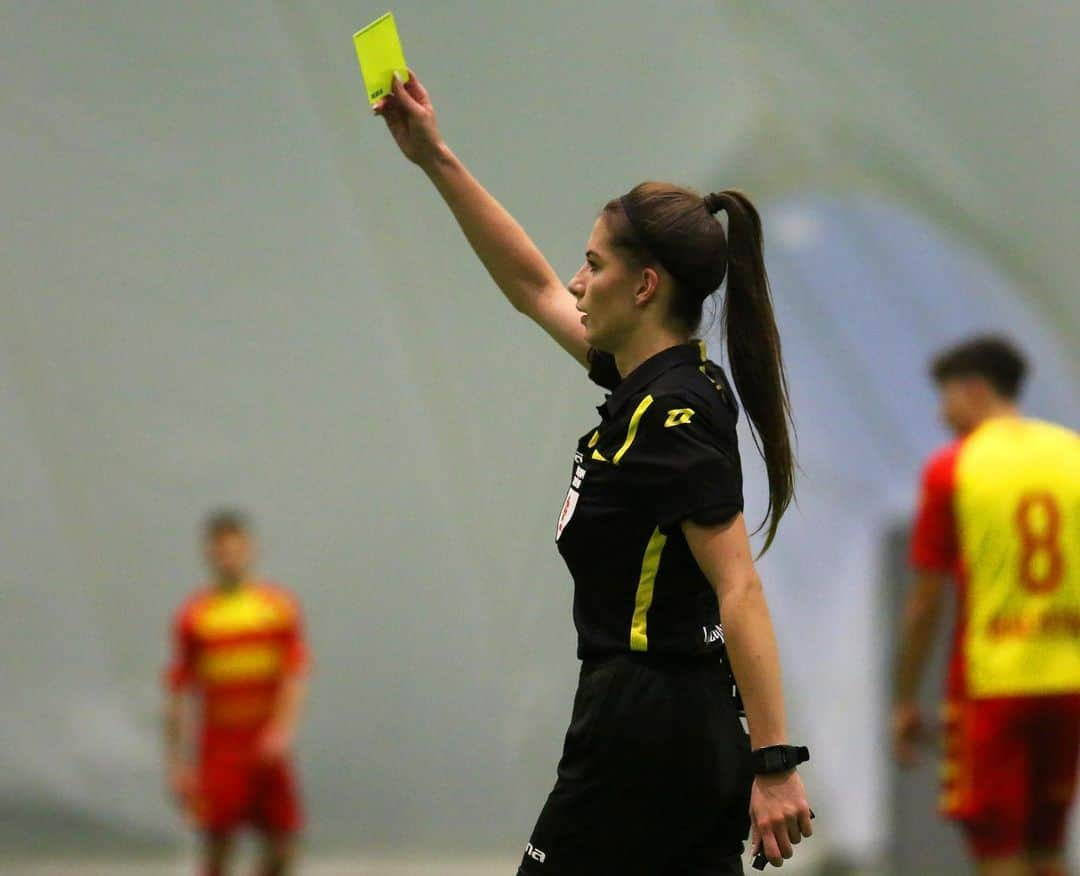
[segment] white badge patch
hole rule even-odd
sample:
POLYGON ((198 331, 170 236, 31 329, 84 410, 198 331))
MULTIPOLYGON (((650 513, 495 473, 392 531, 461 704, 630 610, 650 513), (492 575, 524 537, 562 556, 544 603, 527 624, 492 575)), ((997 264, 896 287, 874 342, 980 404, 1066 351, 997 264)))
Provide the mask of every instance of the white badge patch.
POLYGON ((556 533, 556 542, 560 538, 563 531, 573 515, 580 496, 579 490, 587 471, 582 467, 583 461, 583 455, 579 452, 574 453, 574 470, 572 474, 571 484, 558 519, 556 533))
POLYGON ((569 522, 573 515, 580 495, 577 489, 571 486, 568 492, 557 523, 556 540, 558 541, 564 529, 569 522))

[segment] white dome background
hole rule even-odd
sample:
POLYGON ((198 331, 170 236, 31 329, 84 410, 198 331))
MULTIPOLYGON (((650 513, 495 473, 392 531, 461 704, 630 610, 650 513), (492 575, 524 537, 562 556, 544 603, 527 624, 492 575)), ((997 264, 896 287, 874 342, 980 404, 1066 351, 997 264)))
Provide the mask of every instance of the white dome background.
MULTIPOLYGON (((342 2, 163 6, 122 0, 84 3, 14 4, 0 33, 0 175, 5 251, 0 263, 0 600, 0 814, 0 851, 62 818, 73 836, 109 830, 129 842, 171 842, 179 834, 159 788, 159 677, 169 613, 200 575, 194 543, 197 517, 215 503, 240 502, 260 519, 266 571, 298 590, 305 604, 318 667, 302 746, 316 847, 513 849, 523 842, 552 779, 575 678, 568 578, 550 542, 574 438, 590 425, 599 396, 572 362, 501 301, 423 177, 399 158, 364 104, 350 33, 382 10, 342 2)), ((919 462, 942 439, 924 369, 934 349, 974 330, 1007 330, 1033 354, 1032 413, 1080 424, 1080 272, 1078 7, 1062 4, 673 3, 511 4, 404 1, 394 7, 408 56, 433 93, 448 140, 569 278, 599 205, 643 178, 668 178, 704 188, 743 187, 763 206, 770 268, 796 410, 802 468, 799 503, 762 566, 784 649, 793 730, 815 747, 812 780, 824 847, 866 862, 882 854, 888 801, 880 722, 891 648, 876 592, 883 533, 909 513, 919 462)), ((744 439, 750 514, 761 507, 761 473, 744 439)))

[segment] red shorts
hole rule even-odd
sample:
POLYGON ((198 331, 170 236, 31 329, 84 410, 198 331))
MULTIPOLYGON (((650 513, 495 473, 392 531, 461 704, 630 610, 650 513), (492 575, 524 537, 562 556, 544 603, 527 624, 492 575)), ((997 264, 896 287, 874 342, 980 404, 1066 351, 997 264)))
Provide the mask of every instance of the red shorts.
POLYGON ((303 816, 298 786, 291 763, 284 761, 261 763, 252 761, 250 756, 244 757, 223 755, 205 759, 200 770, 199 788, 195 803, 195 816, 204 831, 215 834, 228 833, 245 824, 271 834, 288 834, 297 832, 302 826, 303 816))
POLYGON ((1076 787, 1080 726, 1080 694, 958 700, 945 704, 945 748, 942 775, 942 814, 961 823, 975 858, 1008 857, 1030 851, 1055 851, 1063 848, 1068 813, 1076 787))

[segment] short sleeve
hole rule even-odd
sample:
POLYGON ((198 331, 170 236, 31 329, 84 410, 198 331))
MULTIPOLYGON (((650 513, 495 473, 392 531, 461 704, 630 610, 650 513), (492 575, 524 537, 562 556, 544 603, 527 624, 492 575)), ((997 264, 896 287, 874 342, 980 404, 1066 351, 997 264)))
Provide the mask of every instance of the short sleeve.
POLYGON ((632 483, 643 491, 644 499, 652 506, 658 526, 663 531, 668 532, 686 519, 704 525, 726 522, 743 510, 742 475, 733 420, 728 427, 710 421, 701 404, 682 400, 671 395, 655 398, 643 413, 632 441, 621 464, 627 471, 632 483))
POLYGON ((164 674, 165 685, 168 690, 178 692, 191 686, 196 681, 196 643, 189 612, 181 611, 172 623, 172 653, 164 674))
POLYGON ((958 556, 957 539, 953 506, 956 449, 950 448, 932 458, 924 469, 921 480, 920 498, 913 528, 910 556, 911 564, 916 570, 943 572, 953 570, 958 556))
POLYGON ((589 364, 588 376, 593 382, 606 389, 611 390, 615 389, 621 381, 621 376, 618 371, 613 355, 590 347, 587 355, 589 364))

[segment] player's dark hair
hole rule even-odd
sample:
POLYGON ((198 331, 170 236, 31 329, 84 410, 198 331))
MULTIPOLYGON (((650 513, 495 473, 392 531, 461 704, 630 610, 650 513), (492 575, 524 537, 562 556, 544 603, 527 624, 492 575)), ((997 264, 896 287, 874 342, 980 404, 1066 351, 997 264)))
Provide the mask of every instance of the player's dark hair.
POLYGON ((244 512, 236 509, 216 509, 205 516, 203 523, 203 534, 206 539, 211 540, 227 534, 248 534, 251 530, 252 526, 250 517, 244 512))
POLYGON ((945 350, 933 358, 930 368, 931 376, 939 385, 953 378, 978 377, 985 379, 1001 397, 1011 400, 1018 398, 1021 393, 1028 370, 1027 359, 1012 342, 1002 336, 986 335, 972 338, 945 350))
POLYGON ((753 437, 765 462, 769 486, 769 504, 761 527, 768 527, 762 553, 772 544, 781 518, 793 499, 795 462, 791 437, 789 395, 763 254, 763 237, 760 216, 746 194, 730 189, 702 197, 690 189, 664 183, 645 182, 605 206, 603 213, 615 246, 635 265, 660 264, 676 281, 671 317, 691 333, 700 327, 704 302, 726 279, 727 287, 722 306, 722 325, 732 377, 751 426, 753 437), (728 214, 727 233, 714 215, 722 210, 728 214))

